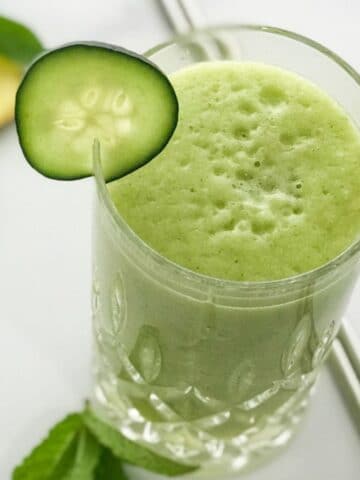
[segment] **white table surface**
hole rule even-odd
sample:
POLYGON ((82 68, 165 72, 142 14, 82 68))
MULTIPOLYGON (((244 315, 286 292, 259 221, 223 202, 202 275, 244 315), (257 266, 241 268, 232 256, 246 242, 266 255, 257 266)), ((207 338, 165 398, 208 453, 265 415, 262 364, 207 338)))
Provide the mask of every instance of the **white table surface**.
MULTIPOLYGON (((25 162, 17 144, 15 132, 12 126, 0 132, 0 293, 1 303, 0 340, 0 480, 9 480, 12 468, 47 431, 52 424, 66 413, 80 407, 90 388, 90 240, 92 180, 71 183, 49 181, 33 171, 25 162)), ((155 0, 61 0, 0 0, 0 15, 12 16, 26 23, 36 30, 48 47, 67 41, 93 39, 114 42, 140 52, 171 36, 171 32, 155 0)), ((301 431, 285 453, 266 466, 243 478, 253 480, 355 480, 360 478, 360 446, 359 437, 329 369, 325 368, 309 412, 301 431)), ((209 23, 248 22, 272 24, 300 32, 328 45, 360 71, 360 0, 253 0, 247 3, 234 0, 197 0, 209 23)), ((360 284, 357 285, 347 315, 360 333, 360 284)), ((158 477, 132 469, 131 478, 135 480, 153 479, 158 477)))

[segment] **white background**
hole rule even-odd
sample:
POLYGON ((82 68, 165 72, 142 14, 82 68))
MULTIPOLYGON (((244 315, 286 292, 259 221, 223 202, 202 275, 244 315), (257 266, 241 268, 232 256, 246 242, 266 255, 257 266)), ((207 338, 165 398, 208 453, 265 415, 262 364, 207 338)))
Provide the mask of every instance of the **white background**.
MULTIPOLYGON (((0 480, 9 480, 12 468, 63 414, 80 407, 90 388, 90 244, 92 181, 88 180, 73 183, 53 182, 41 177, 26 164, 18 147, 14 129, 13 125, 0 132, 0 290, 1 308, 0 333, 0 480)), ((156 0, 30 0, 0 0, 0 15, 12 16, 32 27, 49 48, 65 41, 92 39, 114 42, 141 52, 172 35, 156 0)), ((251 480, 354 480, 360 478, 360 444, 358 435, 329 369, 325 369, 312 405, 301 431, 284 455, 245 478, 251 480)), ((250 22, 270 24, 294 30, 327 45, 360 71, 360 0, 253 0, 246 2, 232 0, 196 0, 209 23, 250 22)), ((347 315, 360 332, 360 288, 358 284, 347 315)), ((132 470, 132 479, 156 478, 147 474, 132 470)))

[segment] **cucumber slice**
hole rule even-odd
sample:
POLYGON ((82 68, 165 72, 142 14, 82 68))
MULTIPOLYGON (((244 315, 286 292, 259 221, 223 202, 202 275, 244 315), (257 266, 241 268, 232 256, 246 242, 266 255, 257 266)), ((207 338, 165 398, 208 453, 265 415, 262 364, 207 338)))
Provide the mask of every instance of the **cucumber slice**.
POLYGON ((17 92, 15 117, 19 141, 26 159, 37 171, 50 178, 69 180, 86 177, 92 174, 92 145, 95 138, 101 142, 104 176, 107 181, 118 178, 140 167, 157 155, 168 142, 177 124, 178 116, 178 104, 175 92, 167 77, 150 61, 132 52, 110 45, 95 43, 69 44, 44 54, 30 66, 17 92))

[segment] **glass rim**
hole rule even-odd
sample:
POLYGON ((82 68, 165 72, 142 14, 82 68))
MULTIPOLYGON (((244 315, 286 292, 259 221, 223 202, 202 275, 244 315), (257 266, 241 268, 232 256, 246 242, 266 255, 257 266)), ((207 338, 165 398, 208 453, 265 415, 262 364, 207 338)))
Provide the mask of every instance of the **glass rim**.
POLYGON ((344 70, 360 85, 360 73, 356 71, 353 67, 340 56, 332 50, 320 43, 308 37, 290 30, 268 25, 252 23, 230 23, 226 24, 215 24, 207 27, 192 29, 185 33, 173 35, 170 40, 158 44, 145 51, 143 54, 146 57, 150 57, 167 47, 188 39, 197 34, 202 34, 220 32, 225 30, 228 31, 244 30, 266 32, 286 37, 308 46, 318 51, 328 57, 340 66, 344 70))
MULTIPOLYGON (((282 290, 286 287, 301 288, 325 277, 339 267, 345 264, 360 252, 360 238, 351 244, 338 255, 326 263, 311 270, 285 278, 271 280, 251 281, 240 281, 224 279, 203 274, 193 271, 174 262, 162 255, 141 239, 131 228, 118 211, 112 201, 106 185, 101 164, 100 142, 95 139, 93 147, 93 160, 95 183, 100 197, 115 225, 125 236, 128 241, 133 244, 149 258, 154 264, 183 279, 199 285, 206 285, 211 288, 224 290, 224 288, 234 291, 248 292, 255 289, 263 292, 269 289, 282 290)), ((187 33, 173 36, 171 40, 157 45, 146 51, 144 55, 148 57, 153 55, 168 47, 180 42, 186 42, 193 36, 199 34, 214 33, 224 31, 246 30, 266 32, 283 36, 305 44, 327 56, 336 63, 350 75, 360 88, 360 74, 338 55, 323 45, 304 36, 285 29, 265 25, 251 24, 230 24, 191 30, 187 33)))

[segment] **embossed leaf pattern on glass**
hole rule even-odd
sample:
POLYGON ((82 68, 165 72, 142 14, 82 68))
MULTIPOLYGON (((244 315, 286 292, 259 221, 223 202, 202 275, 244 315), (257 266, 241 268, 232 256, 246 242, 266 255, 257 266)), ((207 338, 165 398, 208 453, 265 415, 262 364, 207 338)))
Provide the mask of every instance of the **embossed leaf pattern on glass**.
POLYGON ((316 348, 313 355, 313 369, 319 366, 325 358, 328 352, 335 334, 335 321, 331 321, 331 322, 325 331, 316 348))
POLYGON ((124 327, 126 318, 126 301, 124 284, 122 276, 120 272, 118 272, 115 278, 112 294, 111 301, 112 314, 111 318, 112 324, 112 333, 116 336, 120 334, 124 327))
POLYGON ((249 359, 240 362, 234 369, 230 375, 227 382, 228 394, 237 399, 242 398, 248 392, 252 385, 255 379, 255 373, 254 366, 253 362, 249 359))
MULTIPOLYGON (((217 459, 224 449, 232 448, 216 436, 216 432, 230 425, 234 428, 242 428, 246 430, 246 436, 257 435, 257 430, 254 426, 256 411, 282 390, 297 390, 299 395, 306 389, 307 375, 303 375, 304 360, 308 355, 311 369, 311 352, 314 352, 314 361, 321 361, 332 339, 332 329, 328 329, 320 343, 314 331, 310 312, 306 311, 301 317, 289 338, 281 363, 284 376, 272 382, 268 388, 252 397, 250 393, 256 378, 254 361, 249 359, 235 362, 225 380, 225 388, 233 400, 232 405, 207 396, 199 389, 195 378, 188 379, 189 383, 181 388, 154 385, 161 372, 163 359, 158 328, 152 325, 145 325, 141 327, 130 354, 121 343, 126 320, 126 301, 123 277, 117 273, 109 290, 108 308, 111 314, 105 327, 102 321, 103 309, 101 304, 100 287, 95 268, 94 273, 92 306, 98 351, 101 361, 99 368, 116 370, 116 375, 111 382, 102 383, 101 393, 106 398, 103 402, 116 406, 113 415, 131 418, 130 433, 151 443, 157 443, 160 434, 157 429, 149 431, 149 423, 138 408, 138 404, 148 403, 151 410, 163 420, 171 424, 171 429, 161 432, 161 438, 166 439, 166 453, 179 457, 186 456, 198 459, 208 455, 217 459), (192 419, 192 431, 179 431, 175 426, 192 419), (122 371, 126 375, 122 379, 122 371)), ((187 354, 194 351, 194 346, 218 334, 215 330, 216 324, 213 311, 199 323, 199 328, 188 337, 187 354)), ((313 381, 309 376, 309 385, 313 381)))
POLYGON ((144 379, 148 383, 155 381, 160 374, 162 362, 162 355, 159 342, 159 336, 157 328, 149 325, 143 325, 140 330, 134 348, 131 353, 130 358, 133 364, 144 379))
POLYGON ((295 370, 299 368, 299 365, 307 347, 311 332, 311 314, 307 311, 297 325, 295 329, 291 335, 288 345, 284 352, 282 356, 281 363, 282 370, 285 377, 295 370))
POLYGON ((92 288, 91 297, 91 307, 93 327, 95 343, 98 350, 102 351, 101 325, 100 310, 100 287, 98 279, 98 271, 96 267, 94 267, 93 272, 92 288))
POLYGON ((119 271, 116 275, 112 287, 109 292, 106 291, 102 293, 109 293, 110 310, 109 321, 105 324, 103 314, 104 316, 103 306, 101 303, 101 295, 100 282, 98 276, 98 270, 95 265, 93 272, 92 297, 92 312, 94 333, 95 345, 99 354, 98 361, 118 370, 121 366, 119 359, 119 352, 117 351, 121 338, 121 332, 124 328, 126 315, 126 301, 123 280, 119 271))

